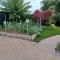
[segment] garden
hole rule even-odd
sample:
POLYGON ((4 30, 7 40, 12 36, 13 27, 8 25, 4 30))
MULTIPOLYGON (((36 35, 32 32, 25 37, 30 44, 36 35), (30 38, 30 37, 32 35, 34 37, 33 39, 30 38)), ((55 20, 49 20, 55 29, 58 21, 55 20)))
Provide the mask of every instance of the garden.
MULTIPOLYGON (((8 14, 8 20, 7 18, 4 25, 4 20, 2 23, 1 21, 0 28, 1 33, 2 32, 6 31, 4 32, 15 33, 21 33, 19 34, 23 33, 22 34, 30 35, 33 36, 31 35, 36 34, 35 39, 34 37, 33 41, 38 42, 48 37, 56 35, 60 35, 60 1, 52 1, 54 0, 48 1, 44 0, 40 3, 43 4, 40 9, 42 10, 38 10, 38 9, 33 12, 35 13, 31 13, 31 11, 29 11, 29 8, 31 8, 30 4, 29 6, 30 2, 24 3, 24 1, 22 0, 14 0, 16 1, 12 0, 8 0, 6 1, 2 1, 0 4, 6 8, 2 8, 1 6, 0 10, 3 12, 7 12, 8 14)), ((1 18, 0 20, 2 20, 1 18)))

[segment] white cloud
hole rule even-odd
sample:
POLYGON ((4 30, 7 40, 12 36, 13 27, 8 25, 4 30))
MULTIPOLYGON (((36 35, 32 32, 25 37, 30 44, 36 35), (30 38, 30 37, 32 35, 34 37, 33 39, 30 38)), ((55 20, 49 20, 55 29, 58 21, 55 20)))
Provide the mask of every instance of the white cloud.
POLYGON ((41 7, 40 2, 43 0, 23 0, 26 2, 30 1, 31 3, 29 4, 33 6, 29 9, 32 11, 32 12, 37 9, 40 9, 40 5, 41 7))

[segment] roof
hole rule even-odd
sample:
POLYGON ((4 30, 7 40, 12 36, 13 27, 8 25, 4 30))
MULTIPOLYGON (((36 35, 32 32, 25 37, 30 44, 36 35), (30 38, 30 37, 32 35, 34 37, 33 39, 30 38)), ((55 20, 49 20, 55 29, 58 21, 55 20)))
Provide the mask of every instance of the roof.
POLYGON ((0 12, 1 13, 9 14, 9 12, 5 12, 1 11, 0 12))

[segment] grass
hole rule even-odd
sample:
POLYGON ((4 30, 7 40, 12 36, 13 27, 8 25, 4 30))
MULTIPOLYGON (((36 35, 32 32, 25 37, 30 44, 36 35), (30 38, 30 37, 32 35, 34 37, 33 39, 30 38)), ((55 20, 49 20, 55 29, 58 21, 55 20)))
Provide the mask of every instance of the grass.
POLYGON ((58 35, 60 34, 60 27, 56 27, 56 29, 51 26, 46 26, 48 27, 43 28, 43 30, 42 30, 40 35, 37 35, 37 36, 34 41, 39 42, 42 40, 51 36, 58 35))

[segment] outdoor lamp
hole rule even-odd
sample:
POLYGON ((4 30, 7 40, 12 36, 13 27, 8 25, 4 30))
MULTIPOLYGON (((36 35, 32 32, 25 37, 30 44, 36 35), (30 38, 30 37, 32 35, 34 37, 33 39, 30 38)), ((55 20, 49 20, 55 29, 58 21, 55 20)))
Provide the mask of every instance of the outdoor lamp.
POLYGON ((29 23, 29 21, 30 20, 26 19, 26 23, 29 23))
POLYGON ((22 24, 21 20, 20 22, 20 26, 22 24))

